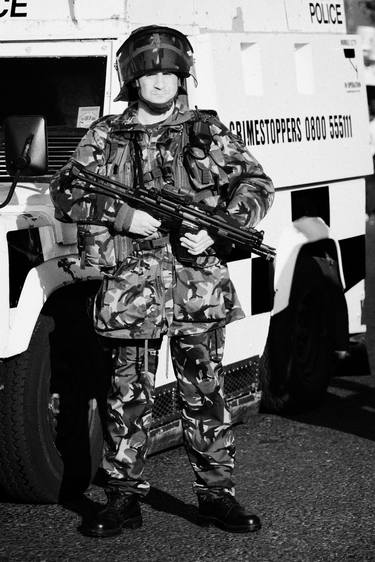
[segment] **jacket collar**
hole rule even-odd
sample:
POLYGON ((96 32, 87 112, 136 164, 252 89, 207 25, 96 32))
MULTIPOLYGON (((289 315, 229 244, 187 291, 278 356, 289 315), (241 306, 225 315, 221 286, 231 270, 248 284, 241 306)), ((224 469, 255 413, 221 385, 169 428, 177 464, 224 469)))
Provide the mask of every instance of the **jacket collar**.
MULTIPOLYGON (((138 103, 136 102, 128 106, 122 114, 116 116, 113 120, 112 125, 112 129, 117 131, 124 130, 145 131, 146 127, 137 121, 137 111, 138 103)), ((183 123, 190 120, 194 114, 181 100, 177 100, 173 112, 165 121, 160 124, 161 127, 167 126, 170 128, 177 127, 183 123)))

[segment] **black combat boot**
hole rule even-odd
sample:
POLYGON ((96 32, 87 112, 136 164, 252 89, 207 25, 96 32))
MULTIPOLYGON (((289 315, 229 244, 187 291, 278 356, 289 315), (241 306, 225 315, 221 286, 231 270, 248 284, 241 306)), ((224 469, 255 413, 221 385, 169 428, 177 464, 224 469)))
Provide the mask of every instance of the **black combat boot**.
POLYGON ((117 490, 107 490, 108 501, 106 506, 96 514, 93 518, 83 522, 78 530, 84 535, 94 537, 108 537, 121 534, 124 527, 135 529, 141 527, 142 523, 142 517, 137 494, 124 494, 117 490))
POLYGON ((211 523, 227 531, 243 533, 258 531, 261 527, 261 523, 259 518, 255 515, 250 515, 246 513, 244 509, 237 501, 234 496, 228 493, 224 493, 223 495, 217 496, 206 494, 198 494, 199 509, 198 522, 203 526, 208 525, 211 523))

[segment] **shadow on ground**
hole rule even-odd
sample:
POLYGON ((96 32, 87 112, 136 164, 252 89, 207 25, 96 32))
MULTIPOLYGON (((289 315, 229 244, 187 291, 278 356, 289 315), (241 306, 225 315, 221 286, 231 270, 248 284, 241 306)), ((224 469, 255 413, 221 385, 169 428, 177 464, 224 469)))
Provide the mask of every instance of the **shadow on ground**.
POLYGON ((187 504, 177 498, 166 492, 154 487, 151 487, 150 491, 146 497, 142 501, 156 511, 161 511, 169 514, 176 515, 181 518, 183 518, 192 523, 197 523, 197 507, 192 504, 187 504))
POLYGON ((320 406, 312 410, 292 415, 283 414, 282 416, 287 418, 309 424, 326 427, 375 441, 375 378, 370 375, 364 375, 356 377, 335 377, 331 382, 330 386, 324 399, 320 406))

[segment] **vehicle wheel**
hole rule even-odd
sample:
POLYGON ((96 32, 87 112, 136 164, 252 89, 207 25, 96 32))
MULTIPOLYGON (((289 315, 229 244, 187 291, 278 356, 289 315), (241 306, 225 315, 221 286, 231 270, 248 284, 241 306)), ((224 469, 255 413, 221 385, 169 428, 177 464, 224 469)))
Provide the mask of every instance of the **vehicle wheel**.
POLYGON ((60 501, 63 497, 85 489, 96 471, 100 460, 102 447, 102 435, 99 411, 103 394, 103 371, 105 363, 97 344, 86 312, 87 288, 83 284, 79 287, 69 287, 53 295, 46 304, 37 321, 28 350, 18 356, 4 361, 0 367, 0 488, 12 499, 30 503, 52 503, 60 501))
POLYGON ((301 292, 293 303, 290 358, 288 368, 288 391, 290 398, 290 405, 296 409, 315 405, 320 402, 326 391, 333 372, 334 362, 334 354, 333 339, 331 331, 331 311, 324 288, 317 284, 301 292))
POLYGON ((263 369, 261 373, 263 394, 262 403, 262 410, 285 411, 301 411, 318 405, 324 396, 335 367, 335 351, 347 349, 348 343, 348 321, 346 304, 337 269, 337 263, 332 256, 333 250, 327 241, 305 245, 297 259, 288 308, 271 318, 269 334, 265 353, 267 361, 263 358, 263 369))

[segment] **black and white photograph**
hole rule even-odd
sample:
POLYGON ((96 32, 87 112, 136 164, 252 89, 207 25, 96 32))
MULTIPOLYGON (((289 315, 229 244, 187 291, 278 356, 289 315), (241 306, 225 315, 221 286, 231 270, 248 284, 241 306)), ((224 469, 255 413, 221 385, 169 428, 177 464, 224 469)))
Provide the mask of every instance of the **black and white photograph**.
POLYGON ((375 562, 375 0, 106 0, 0 0, 0 562, 126 562, 375 562))

